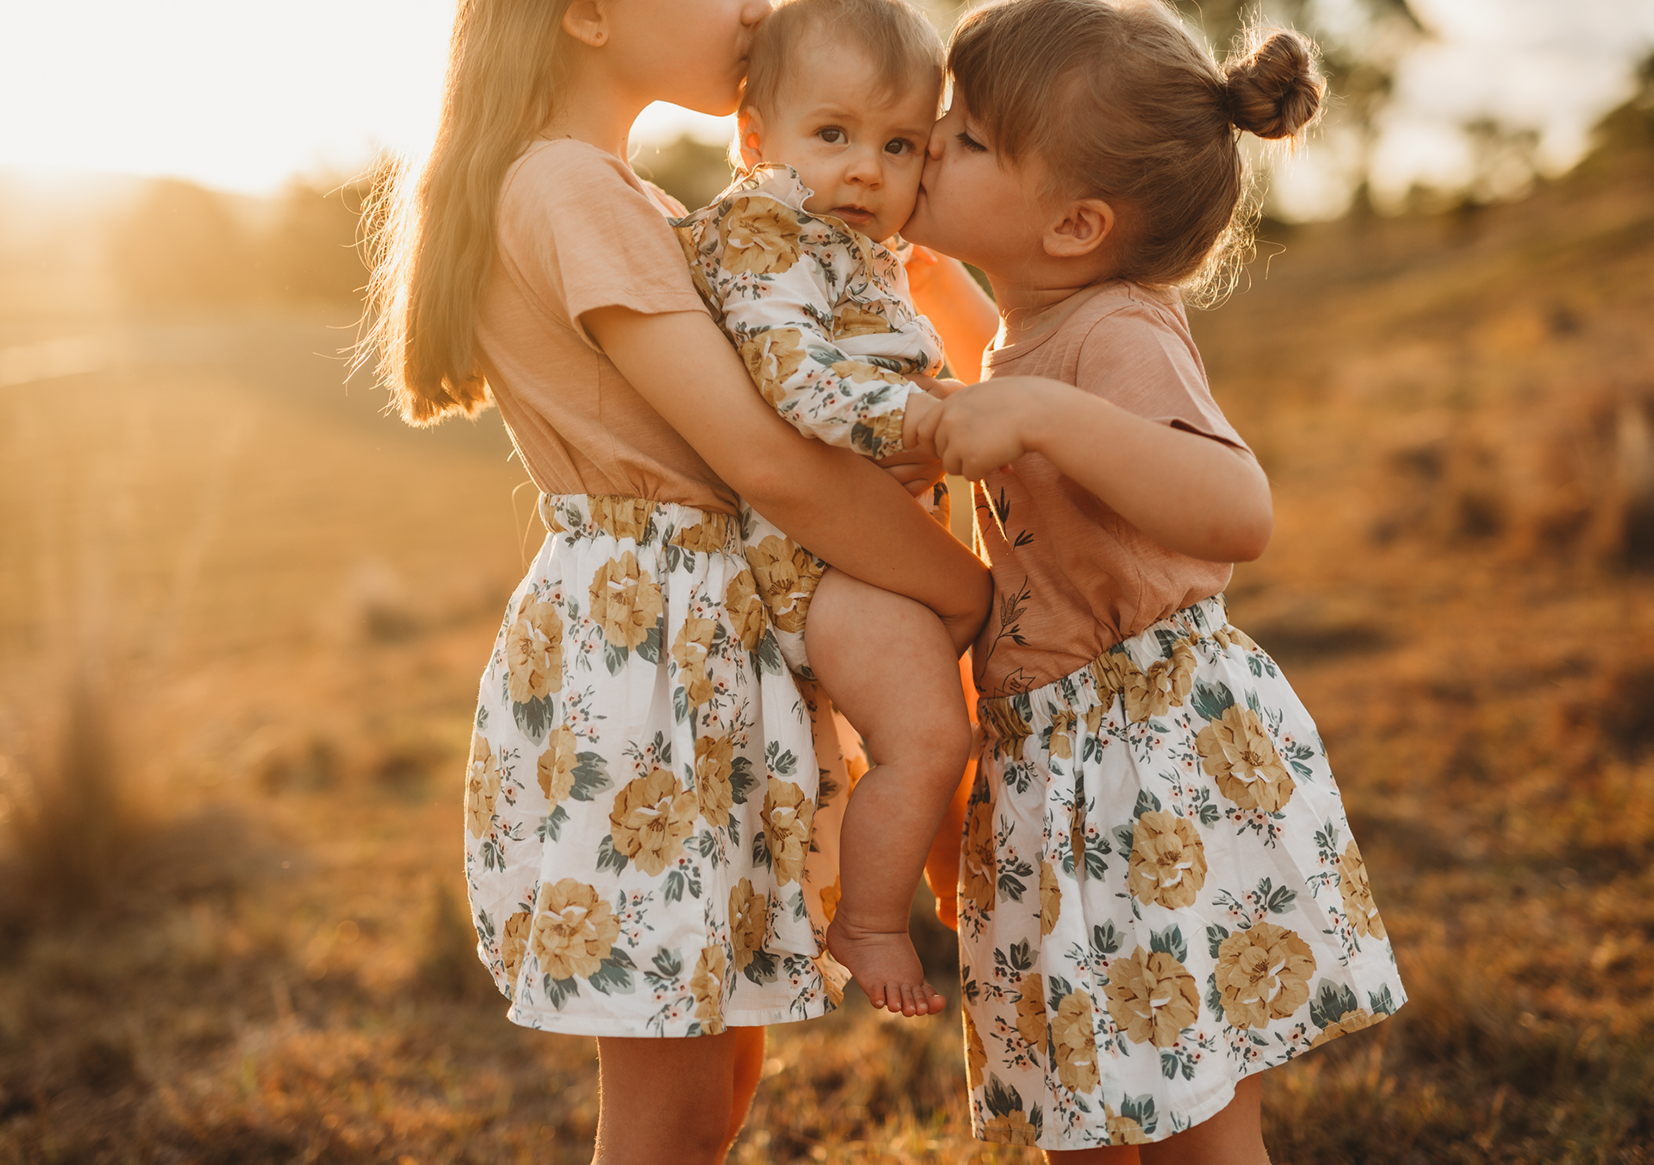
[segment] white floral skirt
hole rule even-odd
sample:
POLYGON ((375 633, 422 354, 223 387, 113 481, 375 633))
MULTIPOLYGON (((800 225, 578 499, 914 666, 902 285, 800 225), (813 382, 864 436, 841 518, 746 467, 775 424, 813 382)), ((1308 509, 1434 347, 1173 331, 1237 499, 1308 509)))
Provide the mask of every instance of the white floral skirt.
POLYGON ((836 903, 837 828, 848 792, 848 776, 832 710, 785 671, 734 518, 682 506, 626 497, 542 496, 540 509, 550 532, 510 604, 481 685, 466 784, 466 869, 479 955, 510 1002, 509 1019, 529 1027, 594 1036, 690 1036, 821 1015, 841 997, 842 970, 825 955, 823 891, 836 903))
POLYGON ((1213 1116, 1229 1104, 1239 1079, 1387 1017, 1405 1001, 1392 950, 1314 724, 1273 661, 1227 621, 1221 597, 1191 606, 1102 655, 1087 667, 1033 692, 981 701, 978 714, 988 736, 969 810, 962 865, 960 933, 967 1065, 975 1136, 983 1140, 1064 1150, 1159 1141, 1213 1116))

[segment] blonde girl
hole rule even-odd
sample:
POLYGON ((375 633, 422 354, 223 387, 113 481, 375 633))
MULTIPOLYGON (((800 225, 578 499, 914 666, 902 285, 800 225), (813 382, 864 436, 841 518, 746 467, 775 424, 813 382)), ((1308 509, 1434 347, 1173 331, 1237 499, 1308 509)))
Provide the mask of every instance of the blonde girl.
POLYGON ((769 8, 765 0, 461 0, 454 30, 444 108, 434 151, 391 218, 373 288, 380 369, 407 420, 424 425, 495 402, 536 485, 548 536, 512 599, 481 685, 465 791, 466 865, 479 954, 508 1000, 513 1023, 597 1039, 602 1096, 595 1159, 604 1162, 719 1162, 744 1119, 762 1061, 763 1025, 820 1016, 841 987, 819 945, 848 776, 827 711, 781 667, 735 517, 742 497, 843 571, 930 606, 961 648, 975 633, 990 593, 985 570, 917 507, 894 477, 857 456, 799 436, 755 393, 742 363, 702 307, 666 218, 684 209, 634 176, 624 160, 633 119, 656 99, 720 115, 735 110, 752 33, 769 8))
MULTIPOLYGON (((1220 69, 1160 0, 1002 0, 969 13, 950 46, 953 104, 934 132, 917 209, 903 234, 987 272, 1000 316, 982 383, 954 393, 921 426, 949 469, 976 480, 978 524, 997 587, 994 612, 973 649, 986 743, 968 808, 959 911, 967 1064, 976 1136, 1043 1148, 1049 1161, 1264 1164, 1257 1073, 1386 1017, 1405 1001, 1393 954, 1316 729, 1274 662, 1227 619, 1221 593, 1235 562, 1260 555, 1272 530, 1268 481, 1210 395, 1177 289, 1199 290, 1244 233, 1237 215, 1245 179, 1237 131, 1289 139, 1317 113, 1323 88, 1304 38, 1278 31, 1220 69)), ((955 311, 936 314, 944 337, 967 335, 975 308, 953 272, 955 311)))

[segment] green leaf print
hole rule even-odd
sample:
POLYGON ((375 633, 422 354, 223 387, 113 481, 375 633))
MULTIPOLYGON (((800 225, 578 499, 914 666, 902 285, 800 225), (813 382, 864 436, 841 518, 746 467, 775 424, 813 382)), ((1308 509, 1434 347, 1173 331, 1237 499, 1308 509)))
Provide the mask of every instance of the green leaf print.
POLYGON ((543 978, 543 986, 548 999, 554 1008, 561 1010, 567 999, 578 995, 577 979, 571 977, 566 979, 554 979, 547 973, 543 978))
POLYGON ((760 985, 775 981, 778 971, 778 962, 775 954, 763 949, 751 951, 751 960, 743 972, 750 981, 760 985))
POLYGON ((1213 924, 1206 927, 1206 933, 1208 940, 1210 958, 1218 959, 1222 942, 1230 936, 1230 930, 1218 924, 1213 924))
POLYGON ((618 873, 625 869, 629 859, 614 849, 612 834, 604 837, 600 843, 597 859, 597 869, 602 870, 612 870, 618 873))
POLYGON ((761 671, 773 675, 781 675, 784 669, 783 661, 779 646, 771 631, 765 630, 755 654, 761 671))
POLYGON ((990 1113, 996 1116, 1006 1116, 1013 1112, 1020 1113, 1024 1110, 1021 1096, 1014 1087, 1006 1084, 995 1075, 990 1073, 989 1079, 984 1089, 984 1102, 990 1113))
POLYGON ((1388 985, 1386 983, 1377 993, 1369 993, 1370 1010, 1375 1014, 1382 1014, 1387 1015, 1394 1014, 1396 1007, 1388 985))
POLYGON ((1253 713, 1261 718, 1265 715, 1259 696, 1255 690, 1249 689, 1245 692, 1246 703, 1253 713))
POLYGON ((795 921, 802 921, 807 918, 808 914, 806 902, 801 891, 795 890, 791 900, 792 915, 795 921))
POLYGON ((1121 1103, 1120 1116, 1135 1120, 1144 1133, 1154 1133, 1158 1121, 1153 1094, 1145 1094, 1138 1096, 1124 1096, 1121 1103))
POLYGON ((481 938, 487 943, 491 944, 495 941, 496 935, 495 924, 486 911, 479 909, 476 916, 476 927, 481 938))
POLYGON ((661 978, 669 980, 677 978, 682 972, 684 964, 684 960, 679 952, 662 947, 657 952, 652 961, 655 971, 661 978))
POLYGON ((1161 931, 1150 933, 1150 951, 1159 951, 1171 954, 1180 963, 1186 963, 1188 959, 1188 947, 1180 927, 1174 924, 1161 931))
POLYGON ((736 755, 731 762, 730 782, 732 799, 735 804, 745 804, 749 796, 757 784, 750 758, 744 755, 736 755))
POLYGON ((549 697, 542 699, 532 699, 525 703, 512 702, 513 717, 519 729, 536 744, 542 744, 551 725, 552 713, 552 705, 549 697))
POLYGON ((1194 683, 1191 701, 1194 711, 1205 720, 1213 722, 1220 720, 1224 712, 1235 704, 1233 694, 1227 686, 1221 683, 1211 684, 1198 679, 1194 683))
POLYGON ((536 834, 537 839, 543 842, 560 840, 560 830, 569 818, 567 811, 559 805, 541 821, 536 834))
POLYGON ((752 844, 752 859, 754 864, 769 868, 772 863, 771 855, 768 846, 766 832, 761 828, 755 832, 752 844))
POLYGON ((1258 898, 1270 913, 1280 914, 1293 909, 1297 893, 1285 886, 1272 887, 1272 880, 1266 877, 1259 882, 1257 889, 1258 898))
POLYGON ((1086 846, 1084 854, 1084 864, 1086 876, 1092 879, 1099 879, 1103 877, 1108 868, 1103 858, 1104 853, 1108 852, 1107 842, 1099 839, 1100 844, 1096 846, 1086 846))
POLYGON ((1348 1013, 1359 1010, 1359 1002, 1352 989, 1346 984, 1337 984, 1330 980, 1322 980, 1311 1002, 1310 1019, 1316 1027, 1324 1029, 1335 1023, 1348 1013))
POLYGON ((664 894, 666 902, 678 902, 683 899, 687 885, 687 879, 681 871, 674 870, 667 876, 664 889, 664 894))
POLYGON ((1006 951, 1007 960, 1011 968, 1020 973, 1025 973, 1032 970, 1034 966, 1034 955, 1030 944, 1026 939, 1012 944, 1006 951))
POLYGON ((1217 984, 1216 973, 1214 972, 1208 975, 1206 987, 1205 1003, 1214 1020, 1225 1021, 1226 1019, 1222 1001, 1222 996, 1217 984))
POLYGON ((686 689, 675 685, 672 698, 674 717, 675 721, 681 724, 688 719, 690 712, 688 697, 686 689))
POLYGON ((1155 630, 1154 634, 1160 649, 1161 659, 1171 659, 1173 655, 1173 649, 1184 637, 1176 632, 1164 628, 1155 630))
POLYGON ((1110 921, 1094 926, 1091 938, 1090 953, 1094 960, 1104 956, 1111 956, 1119 952, 1123 944, 1123 939, 1113 923, 1110 921))
POLYGON ((664 624, 664 615, 652 628, 648 631, 644 640, 636 649, 640 657, 652 664, 659 664, 663 640, 664 624))
POLYGON ((817 343, 806 343, 806 351, 812 360, 824 365, 829 365, 845 361, 848 357, 836 347, 817 343))
POLYGON ((766 767, 770 773, 783 777, 791 776, 797 771, 798 759, 791 750, 781 751, 780 741, 770 741, 766 747, 766 767))
POLYGON ((1129 854, 1133 850, 1135 829, 1134 824, 1117 825, 1112 831, 1116 850, 1122 854, 1129 854))
POLYGON ((592 802, 598 794, 610 790, 613 784, 606 771, 606 759, 595 750, 576 753, 576 765, 573 771, 573 784, 569 795, 576 801, 592 802))
POLYGON ((1157 812, 1162 811, 1162 803, 1155 794, 1145 788, 1139 792, 1133 812, 1134 820, 1141 817, 1146 812, 1157 812))
POLYGON ((604 662, 611 675, 617 675, 624 668, 629 655, 628 649, 622 646, 605 643, 604 648, 604 662))
POLYGON ((627 954, 618 947, 613 947, 608 958, 603 960, 598 971, 589 977, 589 982, 599 991, 605 994, 632 994, 636 988, 634 975, 635 965, 627 954))
POLYGON ((1160 1055, 1160 1065, 1163 1076, 1168 1080, 1175 1079, 1179 1070, 1179 1058, 1173 1053, 1162 1051, 1160 1055))
POLYGON ((1054 1014, 1059 1010, 1062 1000, 1073 992, 1073 986, 1065 979, 1058 976, 1051 976, 1047 981, 1049 1010, 1054 1014))

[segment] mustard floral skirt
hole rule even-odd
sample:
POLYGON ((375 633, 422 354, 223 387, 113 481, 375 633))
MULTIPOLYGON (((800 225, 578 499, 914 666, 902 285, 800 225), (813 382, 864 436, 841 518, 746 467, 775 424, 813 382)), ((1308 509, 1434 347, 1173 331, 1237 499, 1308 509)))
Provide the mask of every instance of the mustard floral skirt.
POLYGON ((963 1008, 973 1127, 978 1139, 1061 1150, 1159 1141, 1213 1116, 1229 1104, 1239 1079, 1384 1019, 1405 1000, 1391 947, 1314 724, 1273 661, 1227 621, 1221 597, 1182 610, 1059 681, 1025 694, 982 701, 978 712, 988 738, 968 814, 961 882, 963 1008))
POLYGON ((594 1036, 690 1036, 815 1016, 830 1010, 841 994, 843 972, 823 952, 823 889, 835 901, 837 830, 849 784, 831 711, 785 670, 734 517, 635 498, 559 495, 540 499, 548 537, 511 601, 480 689, 466 783, 466 870, 479 955, 510 1002, 509 1019, 524 1026, 594 1036))

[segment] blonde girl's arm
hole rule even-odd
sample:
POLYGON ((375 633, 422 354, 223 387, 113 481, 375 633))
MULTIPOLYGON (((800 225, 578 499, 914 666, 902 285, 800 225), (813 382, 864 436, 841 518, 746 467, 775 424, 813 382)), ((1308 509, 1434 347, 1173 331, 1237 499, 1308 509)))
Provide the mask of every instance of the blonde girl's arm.
POLYGON ((762 514, 834 566, 877 587, 912 597, 941 616, 960 651, 973 639, 988 611, 992 588, 985 566, 923 512, 892 477, 863 457, 799 435, 758 395, 741 361, 709 316, 699 312, 644 314, 619 306, 587 311, 580 320, 628 381, 734 490, 762 514))
POLYGON ((907 263, 907 275, 915 307, 929 319, 940 335, 953 373, 966 382, 974 382, 980 377, 983 358, 998 331, 999 317, 995 304, 958 260, 942 256, 926 247, 914 246, 907 263))
POLYGON ((931 440, 948 471, 975 479, 1030 452, 1039 453, 1149 537, 1176 552, 1215 562, 1251 561, 1263 553, 1272 531, 1272 504, 1267 478, 1250 453, 1212 438, 1142 417, 1104 399, 1057 381, 1033 377, 1003 377, 964 388, 950 396, 927 419, 918 437, 931 440))

